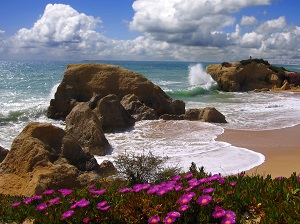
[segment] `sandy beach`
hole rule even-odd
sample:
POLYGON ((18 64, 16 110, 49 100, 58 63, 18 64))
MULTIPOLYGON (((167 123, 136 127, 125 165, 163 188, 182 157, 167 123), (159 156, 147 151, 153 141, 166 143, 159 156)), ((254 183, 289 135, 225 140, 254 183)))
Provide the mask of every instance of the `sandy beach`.
POLYGON ((224 133, 217 138, 218 141, 223 141, 228 142, 233 145, 239 147, 247 148, 247 149, 261 153, 265 156, 265 162, 259 166, 245 172, 249 175, 253 175, 258 174, 265 176, 269 174, 274 178, 281 176, 290 177, 293 172, 300 174, 300 125, 296 126, 282 129, 273 130, 255 131, 239 130, 225 129, 224 133))

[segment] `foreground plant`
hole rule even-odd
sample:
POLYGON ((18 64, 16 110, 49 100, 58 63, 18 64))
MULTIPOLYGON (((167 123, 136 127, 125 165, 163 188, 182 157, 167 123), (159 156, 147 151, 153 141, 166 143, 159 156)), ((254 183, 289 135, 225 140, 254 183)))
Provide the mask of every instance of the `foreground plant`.
POLYGON ((193 164, 189 173, 184 173, 170 177, 167 181, 148 183, 139 183, 135 184, 117 179, 113 181, 103 181, 90 186, 85 189, 61 189, 57 191, 50 189, 39 195, 25 198, 0 195, 0 222, 9 223, 21 223, 25 220, 32 220, 36 223, 144 223, 244 223, 251 221, 258 220, 262 223, 297 223, 300 219, 300 179, 294 172, 289 179, 284 177, 272 179, 270 175, 266 177, 258 176, 249 176, 242 174, 224 177, 217 174, 213 175, 204 173, 203 168, 199 169, 193 164))

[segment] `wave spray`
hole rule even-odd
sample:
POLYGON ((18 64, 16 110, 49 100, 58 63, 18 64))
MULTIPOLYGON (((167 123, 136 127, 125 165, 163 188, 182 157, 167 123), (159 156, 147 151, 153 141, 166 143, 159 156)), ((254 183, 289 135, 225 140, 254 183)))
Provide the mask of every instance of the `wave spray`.
POLYGON ((216 83, 209 74, 206 73, 201 63, 199 63, 195 65, 189 67, 189 82, 191 86, 196 86, 201 87, 204 89, 208 90, 214 85, 216 85, 216 83))

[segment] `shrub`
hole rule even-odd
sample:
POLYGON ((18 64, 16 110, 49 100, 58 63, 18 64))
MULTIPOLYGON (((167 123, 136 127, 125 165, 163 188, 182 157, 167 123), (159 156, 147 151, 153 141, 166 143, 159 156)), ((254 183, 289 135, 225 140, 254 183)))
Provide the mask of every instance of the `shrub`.
POLYGON ((166 167, 165 164, 169 157, 165 157, 155 156, 150 152, 147 154, 136 155, 134 154, 128 154, 118 155, 118 156, 115 162, 116 167, 119 173, 132 184, 141 183, 150 183, 167 180, 169 177, 177 175, 181 170, 181 168, 175 166, 173 167, 166 167))

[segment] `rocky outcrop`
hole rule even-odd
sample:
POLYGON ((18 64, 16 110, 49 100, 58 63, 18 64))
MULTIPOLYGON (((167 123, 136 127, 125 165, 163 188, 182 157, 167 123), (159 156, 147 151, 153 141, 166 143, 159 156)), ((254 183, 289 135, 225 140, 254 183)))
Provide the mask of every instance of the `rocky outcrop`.
POLYGON ((206 71, 217 82, 219 86, 222 91, 230 92, 237 91, 251 91, 255 89, 262 89, 266 88, 270 89, 275 88, 280 88, 283 82, 282 78, 285 71, 281 68, 275 66, 271 66, 268 62, 261 59, 254 59, 250 60, 246 60, 239 62, 216 64, 207 66, 206 71))
POLYGON ((199 120, 199 121, 215 123, 227 123, 225 116, 213 107, 206 107, 208 108, 200 109, 188 109, 185 114, 184 117, 185 120, 189 120, 194 121, 199 120))
POLYGON ((128 112, 122 105, 120 101, 116 95, 112 94, 111 94, 104 97, 98 102, 96 107, 94 110, 94 112, 100 121, 103 131, 106 132, 123 131, 130 127, 134 126, 135 122, 135 121, 128 112))
POLYGON ((102 156, 106 155, 106 150, 110 148, 109 142, 106 138, 102 129, 102 125, 96 115, 91 109, 87 103, 82 102, 75 106, 66 118, 66 132, 70 134, 75 137, 83 148, 87 151, 94 155, 102 156))
POLYGON ((9 151, 9 150, 6 149, 0 146, 0 163, 4 160, 9 151))
POLYGON ((129 94, 125 96, 122 98, 121 103, 123 106, 132 116, 134 118, 138 121, 143 120, 153 120, 158 119, 158 116, 155 110, 147 106, 140 101, 139 100, 137 96, 133 94, 129 94))
POLYGON ((110 94, 116 95, 120 100, 125 96, 129 94, 134 94, 142 104, 156 111, 158 117, 159 116, 165 114, 175 114, 177 115, 184 114, 185 110, 185 105, 183 101, 178 100, 174 100, 167 95, 161 88, 155 85, 145 77, 137 73, 125 69, 118 66, 103 64, 75 64, 73 65, 68 65, 62 81, 58 87, 55 94, 55 98, 50 101, 50 105, 48 109, 48 117, 56 119, 64 119, 71 111, 74 106, 79 102, 91 102, 91 107, 96 105, 97 101, 110 94))
POLYGON ((0 189, 0 193, 7 194, 12 194, 27 195, 40 194, 45 190, 50 188, 54 189, 82 187, 96 180, 101 172, 101 168, 93 156, 89 153, 84 151, 78 142, 74 137, 63 130, 50 124, 40 123, 35 122, 27 125, 19 135, 14 140, 10 150, 3 162, 0 165, 0 182, 7 184, 0 189), (14 183, 14 187, 9 185, 14 183))

